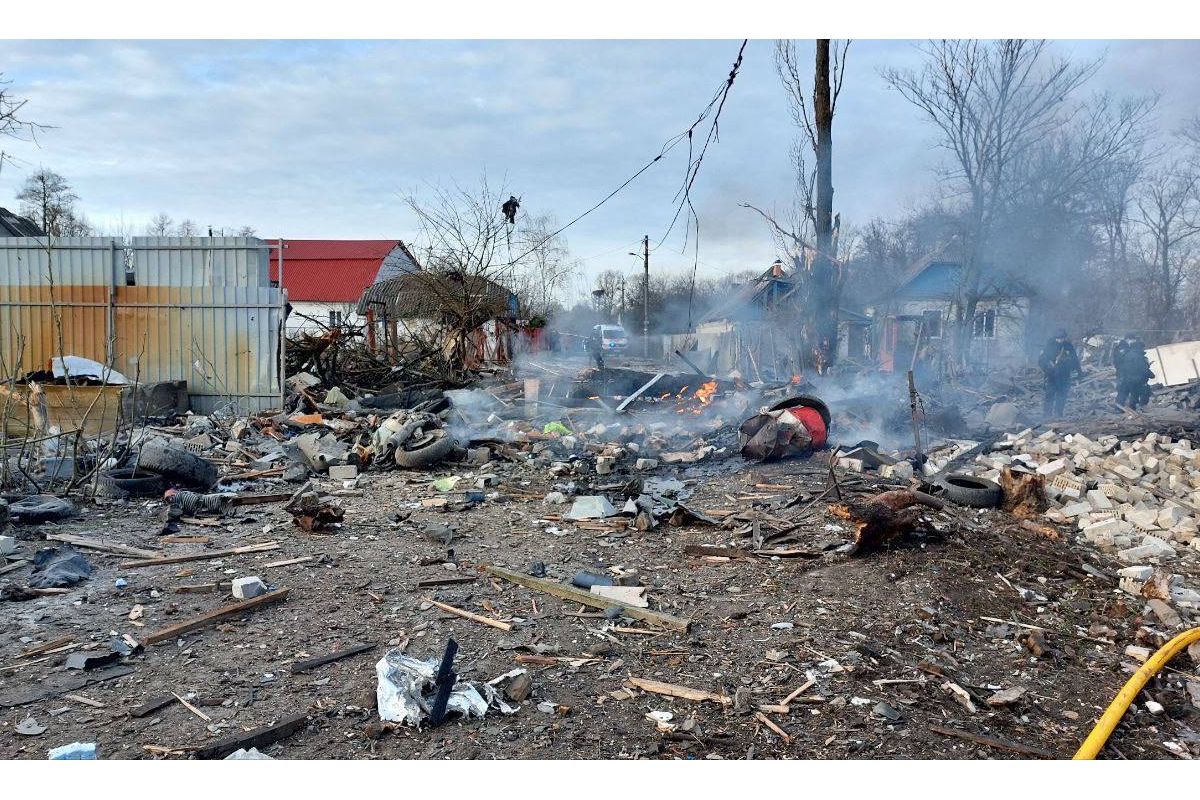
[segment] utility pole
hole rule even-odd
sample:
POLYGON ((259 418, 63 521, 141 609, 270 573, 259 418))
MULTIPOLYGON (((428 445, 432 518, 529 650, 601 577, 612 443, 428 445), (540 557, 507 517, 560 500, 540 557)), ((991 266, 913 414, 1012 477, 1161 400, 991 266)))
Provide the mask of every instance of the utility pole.
POLYGON ((644 357, 648 358, 649 349, 648 338, 648 310, 649 288, 649 238, 647 234, 643 240, 644 249, 643 254, 644 277, 643 292, 643 353, 644 357))
POLYGON ((815 185, 816 203, 814 219, 816 250, 811 266, 813 281, 810 310, 813 328, 813 354, 818 373, 823 373, 832 363, 836 354, 838 321, 838 301, 835 288, 834 238, 832 209, 833 201, 832 168, 832 128, 834 113, 831 84, 830 59, 830 40, 816 40, 815 75, 813 99, 816 167, 815 185))

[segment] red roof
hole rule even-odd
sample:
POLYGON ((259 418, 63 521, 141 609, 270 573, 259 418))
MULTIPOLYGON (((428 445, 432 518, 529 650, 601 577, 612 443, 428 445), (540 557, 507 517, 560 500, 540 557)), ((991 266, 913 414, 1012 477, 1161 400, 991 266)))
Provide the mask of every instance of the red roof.
MULTIPOLYGON (((374 282, 384 258, 399 244, 398 240, 287 240, 284 252, 284 285, 290 302, 356 303, 367 286, 374 282)), ((277 251, 271 250, 270 279, 277 282, 278 269, 277 251)), ((278 240, 267 240, 269 244, 276 245, 278 240)))

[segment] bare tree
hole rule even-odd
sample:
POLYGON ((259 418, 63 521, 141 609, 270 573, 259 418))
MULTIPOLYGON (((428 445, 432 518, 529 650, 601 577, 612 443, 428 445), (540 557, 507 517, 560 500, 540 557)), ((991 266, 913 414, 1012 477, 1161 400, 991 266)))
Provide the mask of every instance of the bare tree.
POLYGON ((192 236, 196 236, 200 235, 200 229, 198 224, 193 220, 185 218, 178 223, 175 229, 175 235, 181 237, 192 236))
POLYGON ((1197 265, 1196 235, 1200 233, 1200 175, 1195 166, 1183 161, 1177 161, 1148 176, 1141 196, 1137 201, 1139 222, 1147 236, 1144 259, 1149 317, 1164 331, 1176 328, 1180 323, 1180 300, 1185 283, 1194 276, 1197 265))
MULTIPOLYGON (((35 140, 38 132, 46 127, 37 123, 30 121, 23 116, 23 109, 28 101, 13 95, 9 87, 12 83, 3 79, 3 73, 0 73, 0 138, 9 138, 26 141, 35 140)), ((12 159, 4 150, 0 148, 0 172, 5 163, 12 163, 12 159)))
POLYGON ((621 317, 624 311, 632 297, 626 298, 626 289, 633 290, 640 282, 630 280, 618 270, 610 269, 602 272, 597 276, 595 287, 592 291, 593 303, 596 311, 604 322, 612 322, 621 317))
POLYGON ((470 190, 457 185, 450 187, 430 186, 425 196, 409 195, 405 201, 418 220, 423 244, 416 245, 425 253, 424 269, 405 278, 423 298, 438 329, 438 340, 448 372, 458 375, 465 374, 477 366, 473 341, 478 338, 478 331, 488 321, 512 316, 516 312, 513 289, 519 275, 532 261, 531 256, 543 243, 523 249, 510 238, 510 230, 501 213, 501 206, 508 192, 503 186, 494 190, 484 177, 476 189, 470 190))
POLYGON ((955 302, 956 344, 959 358, 965 359, 967 341, 977 305, 985 289, 986 255, 991 252, 1002 214, 1016 203, 1029 172, 1023 169, 1046 142, 1053 139, 1073 110, 1068 104, 1071 96, 1098 70, 1099 60, 1078 64, 1050 56, 1043 40, 1004 40, 993 42, 939 40, 922 45, 926 63, 918 70, 884 70, 884 79, 922 112, 938 131, 938 144, 951 155, 946 176, 965 199, 969 214, 963 234, 963 268, 955 302))
POLYGON ((239 237, 253 237, 257 235, 256 229, 251 226, 245 225, 238 228, 235 235, 239 237))
POLYGON ((52 170, 41 168, 27 178, 16 198, 22 202, 22 212, 34 221, 50 236, 80 235, 80 229, 90 229, 85 220, 73 207, 78 198, 65 178, 52 170))
POLYGON ((791 115, 803 137, 791 149, 797 184, 797 204, 787 228, 768 218, 780 244, 788 244, 797 274, 803 278, 804 288, 797 296, 806 304, 801 319, 801 336, 806 344, 805 348, 818 372, 822 372, 833 363, 837 349, 839 267, 836 219, 833 212, 832 154, 832 127, 838 98, 842 89, 849 40, 831 46, 831 40, 816 40, 813 86, 810 94, 795 42, 787 40, 777 42, 775 56, 777 71, 785 89, 791 115), (809 248, 804 245, 810 225, 815 245, 809 248), (809 150, 814 155, 815 167, 810 171, 807 158, 809 150))
POLYGON ((170 235, 175 222, 166 212, 160 212, 151 219, 146 228, 147 235, 152 236, 164 237, 170 235))
POLYGON ((559 227, 556 221, 551 215, 525 217, 516 235, 512 240, 512 246, 517 254, 528 252, 515 278, 515 289, 520 299, 523 312, 530 316, 547 316, 569 278, 578 271, 578 262, 572 260, 567 242, 562 237, 550 235, 559 227))

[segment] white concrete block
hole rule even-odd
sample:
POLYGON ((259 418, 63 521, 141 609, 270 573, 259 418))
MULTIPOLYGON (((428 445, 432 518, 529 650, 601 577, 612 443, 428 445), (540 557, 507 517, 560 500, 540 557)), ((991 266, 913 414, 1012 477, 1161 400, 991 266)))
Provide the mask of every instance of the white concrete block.
POLYGON ((1114 506, 1110 499, 1102 492, 1098 490, 1091 490, 1087 492, 1087 498, 1093 509, 1097 511, 1106 511, 1113 510, 1114 506))
POLYGON ((250 599, 265 594, 268 590, 266 584, 257 576, 249 576, 235 579, 232 581, 232 592, 234 597, 238 599, 250 599))
POLYGON ((1070 467, 1071 462, 1063 458, 1059 458, 1042 465, 1037 468, 1036 472, 1041 475, 1051 477, 1066 472, 1070 467))

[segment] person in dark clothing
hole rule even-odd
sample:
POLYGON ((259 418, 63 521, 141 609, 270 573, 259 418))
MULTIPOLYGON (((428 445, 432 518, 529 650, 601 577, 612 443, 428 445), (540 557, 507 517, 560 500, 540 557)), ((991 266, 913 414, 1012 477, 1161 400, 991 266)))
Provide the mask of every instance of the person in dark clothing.
POLYGON ((520 205, 519 200, 514 196, 510 195, 509 199, 503 203, 501 209, 507 223, 511 225, 515 224, 516 215, 520 205))
POLYGON ((589 354, 596 364, 597 369, 604 369, 603 347, 599 331, 594 331, 591 336, 587 340, 587 346, 589 354))
POLYGON ((1074 345, 1068 340, 1066 329, 1060 329, 1046 345, 1039 358, 1039 364, 1045 376, 1045 391, 1044 414, 1059 416, 1063 414, 1069 392, 1072 376, 1076 374, 1082 374, 1082 368, 1074 345))
POLYGON ((1111 353, 1111 365, 1119 371, 1122 359, 1129 350, 1131 341, 1136 338, 1136 334, 1132 333, 1127 333, 1124 337, 1116 342, 1113 346, 1111 353))
POLYGON ((1145 349, 1145 345, 1136 334, 1129 334, 1124 341, 1126 345, 1118 360, 1114 347, 1114 359, 1117 372, 1117 405, 1134 409, 1144 405, 1149 401, 1150 389, 1148 382, 1153 376, 1145 349))

